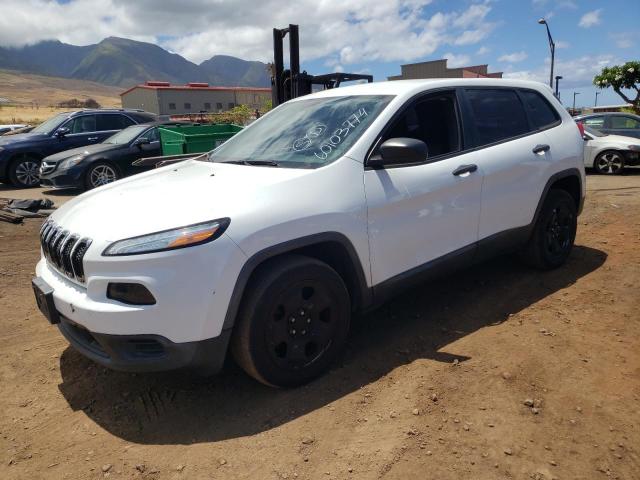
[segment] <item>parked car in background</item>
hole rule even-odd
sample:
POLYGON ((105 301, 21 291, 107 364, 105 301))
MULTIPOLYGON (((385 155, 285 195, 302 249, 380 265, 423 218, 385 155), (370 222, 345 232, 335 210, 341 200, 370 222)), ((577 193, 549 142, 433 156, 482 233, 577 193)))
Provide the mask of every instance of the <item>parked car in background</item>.
POLYGON ((181 124, 192 125, 187 122, 155 122, 135 125, 130 126, 106 139, 101 143, 64 151, 44 158, 40 168, 40 184, 45 187, 90 189, 113 182, 123 177, 142 172, 149 168, 133 166, 132 162, 140 158, 158 156, 162 154, 158 127, 181 124))
POLYGON ((4 136, 14 135, 23 133, 27 133, 34 129, 36 127, 32 125, 26 125, 26 126, 9 131, 5 132, 4 136))
POLYGON ((210 375, 222 367, 229 347, 238 363, 257 380, 273 386, 295 386, 309 381, 328 369, 344 349, 353 312, 367 310, 429 277, 499 254, 518 252, 527 263, 541 269, 559 268, 570 256, 585 195, 583 140, 575 123, 547 86, 540 83, 505 79, 441 79, 379 82, 327 90, 287 101, 257 120, 208 154, 173 165, 146 172, 80 195, 57 209, 40 230, 42 253, 32 285, 41 311, 80 353, 109 368, 134 371, 153 371, 192 367, 210 375))
POLYGON ((621 174, 626 166, 633 166, 640 165, 640 139, 632 137, 605 134, 600 131, 584 125, 584 133, 583 137, 586 141, 584 153, 584 159, 585 167, 592 168, 598 173, 614 175, 621 174))
POLYGON ((50 118, 27 133, 0 137, 0 181, 8 181, 18 187, 33 187, 39 185, 39 169, 41 160, 45 157, 65 150, 101 142, 118 131, 131 125, 153 121, 156 119, 156 115, 139 110, 102 109, 98 110, 85 110, 61 113, 50 118))
POLYGON ((640 116, 629 113, 619 112, 608 112, 606 113, 600 113, 576 116, 574 120, 582 123, 586 126, 600 131, 607 134, 633 137, 640 138, 640 116))
POLYGON ((23 124, 3 124, 5 125, 0 125, 0 136, 1 136, 9 132, 10 132, 27 127, 29 125, 23 124))

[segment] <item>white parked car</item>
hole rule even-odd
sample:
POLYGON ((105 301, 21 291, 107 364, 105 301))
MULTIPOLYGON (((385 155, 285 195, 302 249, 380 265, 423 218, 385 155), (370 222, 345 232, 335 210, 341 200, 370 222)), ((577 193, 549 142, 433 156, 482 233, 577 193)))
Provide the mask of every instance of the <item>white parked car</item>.
POLYGON ((29 125, 23 124, 0 124, 0 136, 13 131, 27 127, 29 125))
POLYGON ((609 135, 584 125, 584 136, 585 142, 584 162, 586 167, 592 168, 597 172, 603 174, 621 174, 626 166, 635 166, 640 165, 640 139, 638 138, 616 135, 609 135))
POLYGON ((274 109, 215 150, 196 159, 127 178, 78 196, 55 211, 41 229, 42 256, 32 285, 41 310, 79 352, 108 368, 134 371, 164 370, 189 366, 211 374, 222 366, 229 344, 237 362, 252 376, 268 385, 291 386, 306 382, 326 371, 343 349, 352 313, 372 308, 395 294, 442 271, 477 262, 492 255, 518 251, 531 264, 544 270, 561 266, 571 252, 585 191, 582 138, 575 123, 547 87, 539 83, 498 79, 445 79, 383 82, 328 90, 292 100, 274 109))

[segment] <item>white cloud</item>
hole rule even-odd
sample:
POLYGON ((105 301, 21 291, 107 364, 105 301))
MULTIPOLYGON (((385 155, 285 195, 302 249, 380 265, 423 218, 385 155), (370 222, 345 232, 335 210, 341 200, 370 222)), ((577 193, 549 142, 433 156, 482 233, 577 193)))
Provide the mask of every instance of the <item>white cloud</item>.
POLYGON ((54 38, 73 44, 84 45, 97 42, 108 36, 119 36, 157 43, 198 63, 216 54, 227 54, 249 59, 268 61, 272 59, 272 28, 295 23, 300 24, 301 63, 312 60, 332 58, 335 64, 345 66, 372 61, 412 61, 425 58, 446 45, 467 45, 479 42, 488 36, 496 25, 486 19, 492 8, 490 2, 474 3, 464 9, 453 11, 439 11, 433 6, 426 10, 433 0, 367 0, 333 1, 299 0, 295 2, 284 2, 280 0, 178 0, 73 0, 62 4, 49 0, 2 0, 2 12, 0 16, 0 46, 18 46, 54 38))
POLYGON ((450 68, 455 68, 459 67, 468 66, 471 61, 471 56, 464 54, 457 55, 452 53, 446 53, 442 56, 448 60, 447 65, 450 68))
POLYGON ((603 9, 596 9, 598 10, 591 11, 584 14, 581 18, 579 22, 579 26, 583 28, 589 28, 593 26, 597 25, 601 23, 600 15, 603 9))
POLYGON ((510 54, 506 54, 499 57, 498 61, 502 62, 511 63, 515 63, 520 62, 524 60, 528 57, 528 55, 525 51, 521 51, 519 52, 515 52, 510 54))
POLYGON ((623 49, 631 48, 635 45, 635 41, 640 38, 640 34, 637 32, 622 32, 609 35, 614 39, 617 47, 623 49))
POLYGON ((489 48, 485 46, 482 46, 477 50, 476 55, 485 55, 490 52, 490 48, 489 48))
POLYGON ((565 41, 556 41, 555 44, 556 47, 560 49, 566 49, 570 47, 570 43, 565 41))
MULTIPOLYGON (((563 88, 573 88, 588 87, 592 85, 593 77, 601 71, 603 67, 621 63, 620 59, 610 54, 593 56, 587 55, 573 59, 556 61, 554 68, 554 75, 561 75, 564 77, 562 81, 563 88)), ((549 75, 549 59, 544 64, 533 70, 518 70, 507 69, 504 74, 504 78, 510 78, 532 80, 544 83, 548 83, 549 75)))

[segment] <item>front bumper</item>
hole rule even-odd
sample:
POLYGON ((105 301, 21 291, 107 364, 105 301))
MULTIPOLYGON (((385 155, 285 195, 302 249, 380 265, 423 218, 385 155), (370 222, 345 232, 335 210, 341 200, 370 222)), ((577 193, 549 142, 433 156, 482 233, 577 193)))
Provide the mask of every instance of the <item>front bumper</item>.
POLYGON ((91 332, 62 315, 58 327, 63 335, 76 350, 86 357, 101 365, 114 370, 134 372, 152 372, 173 370, 185 368, 191 369, 207 374, 215 374, 223 368, 232 329, 223 330, 218 337, 194 342, 175 343, 162 336, 154 335, 114 335, 91 332))
POLYGON ((79 188, 83 187, 84 169, 80 164, 69 169, 63 170, 59 170, 59 166, 49 173, 45 173, 41 165, 40 185, 45 187, 60 188, 79 188))
POLYGON ((640 152, 636 151, 626 151, 625 154, 625 162, 627 166, 636 166, 640 165, 640 152))

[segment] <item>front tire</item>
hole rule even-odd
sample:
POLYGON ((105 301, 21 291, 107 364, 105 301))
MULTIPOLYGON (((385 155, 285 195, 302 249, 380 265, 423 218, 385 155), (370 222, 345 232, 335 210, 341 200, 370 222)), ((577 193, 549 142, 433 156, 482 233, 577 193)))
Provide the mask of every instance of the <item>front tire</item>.
POLYGON ((597 173, 608 175, 618 175, 622 173, 624 169, 624 158, 621 152, 611 150, 600 153, 596 158, 593 166, 597 173))
POLYGON ((350 324, 351 306, 349 294, 341 277, 328 265, 318 260, 300 255, 288 255, 267 262, 261 266, 247 287, 247 293, 243 300, 232 340, 232 352, 237 363, 250 375, 259 381, 271 386, 290 387, 304 384, 324 373, 335 360, 344 347, 350 324))
POLYGON ((577 207, 573 198, 567 191, 558 189, 551 189, 544 202, 530 239, 522 254, 522 259, 531 266, 544 270, 550 270, 562 266, 570 254, 574 244, 577 228, 577 207))
POLYGON ((38 186, 40 182, 39 171, 41 161, 34 157, 27 155, 23 155, 12 162, 9 168, 9 179, 13 186, 20 188, 30 188, 38 186))
POLYGON ((120 177, 119 171, 112 164, 105 162, 99 162, 90 166, 87 171, 85 177, 85 189, 88 190, 112 183, 119 179, 120 177))

